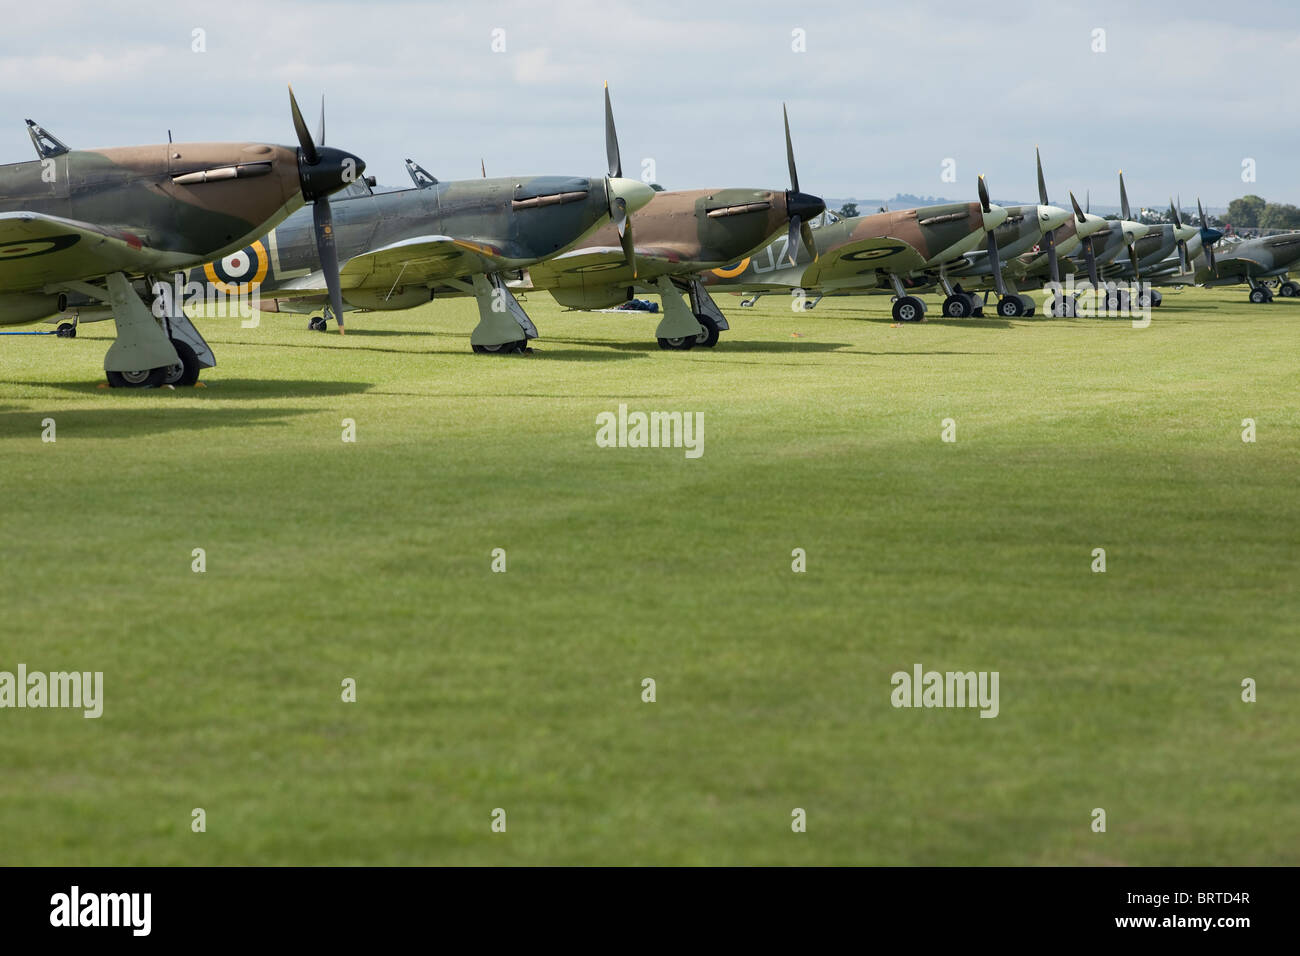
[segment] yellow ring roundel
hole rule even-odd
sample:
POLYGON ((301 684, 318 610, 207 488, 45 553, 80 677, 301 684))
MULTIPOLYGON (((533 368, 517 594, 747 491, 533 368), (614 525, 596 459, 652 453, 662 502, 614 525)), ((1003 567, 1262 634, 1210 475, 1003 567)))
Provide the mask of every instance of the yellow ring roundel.
POLYGON ((265 247, 260 241, 254 241, 252 245, 217 262, 209 263, 204 266, 204 274, 209 283, 224 293, 230 295, 246 295, 264 282, 269 270, 269 258, 265 247))
POLYGON ((733 267, 729 268, 718 268, 711 270, 713 274, 721 278, 732 278, 740 275, 746 270, 751 261, 751 257, 746 257, 733 267))

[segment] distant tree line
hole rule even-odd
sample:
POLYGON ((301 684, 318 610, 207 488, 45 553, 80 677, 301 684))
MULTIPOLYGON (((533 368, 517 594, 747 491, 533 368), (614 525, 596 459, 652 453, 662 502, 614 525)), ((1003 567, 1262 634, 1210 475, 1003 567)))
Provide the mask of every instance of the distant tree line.
POLYGON ((1256 195, 1251 194, 1231 201, 1225 219, 1235 228, 1290 229, 1300 229, 1300 207, 1291 204, 1271 203, 1256 195))

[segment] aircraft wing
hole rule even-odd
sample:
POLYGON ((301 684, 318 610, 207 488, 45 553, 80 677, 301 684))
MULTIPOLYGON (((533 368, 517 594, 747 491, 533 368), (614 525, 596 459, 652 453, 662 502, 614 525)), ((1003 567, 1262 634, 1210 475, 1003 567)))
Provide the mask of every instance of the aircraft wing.
POLYGON ((925 267, 925 259, 906 241, 891 237, 870 237, 851 241, 821 253, 817 260, 806 268, 803 275, 803 283, 806 288, 821 288, 838 285, 851 285, 853 280, 880 271, 903 274, 920 270, 925 267))
MULTIPOLYGON (((340 277, 342 289, 370 286, 391 287, 399 282, 415 284, 449 279, 475 272, 492 273, 510 267, 506 258, 494 246, 441 235, 428 235, 402 240, 350 258, 341 266, 340 277)), ((318 287, 307 283, 319 278, 319 287, 324 288, 324 280, 319 272, 285 285, 290 288, 305 289, 318 287)))
POLYGON ((163 263, 170 255, 147 247, 143 238, 130 232, 34 212, 21 211, 0 213, 0 290, 31 290, 56 281, 93 277, 115 272, 138 273, 163 263))
POLYGON ((1260 276, 1270 271, 1272 267, 1240 255, 1229 258, 1218 259, 1213 270, 1208 271, 1211 278, 1218 278, 1260 276))

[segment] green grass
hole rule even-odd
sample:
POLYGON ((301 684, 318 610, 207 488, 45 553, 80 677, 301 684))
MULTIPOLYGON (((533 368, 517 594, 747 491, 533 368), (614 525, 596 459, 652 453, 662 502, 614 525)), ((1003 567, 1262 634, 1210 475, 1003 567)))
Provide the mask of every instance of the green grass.
POLYGON ((1170 294, 1145 331, 1118 320, 955 320, 892 328, 886 298, 830 299, 799 315, 774 298, 748 310, 720 297, 734 327, 714 352, 663 353, 652 342, 652 317, 562 314, 545 295, 525 303, 544 334, 533 357, 471 356, 472 301, 440 302, 410 313, 352 317, 348 336, 308 334, 300 317, 266 316, 255 331, 223 319, 200 322, 221 363, 196 391, 127 392, 96 388, 111 326, 87 326, 79 339, 0 338, 0 669, 103 670, 106 702, 101 720, 62 710, 0 710, 0 864, 510 864, 515 863, 1300 864, 1300 686, 1296 664, 1300 538, 1300 303, 1252 307, 1237 290, 1170 294), (918 663, 936 670, 999 670, 1001 715, 890 707, 890 675, 918 663), (622 402, 634 409, 704 411, 705 454, 595 447, 595 415, 622 402), (1242 678, 1258 680, 1259 703, 1240 701, 1242 678), (507 549, 508 573, 489 573, 495 547, 507 549), (807 809, 808 833, 791 833, 793 807, 807 809), (343 678, 357 679, 358 703, 340 702, 343 678), (1106 808, 1108 833, 1090 831, 1092 808, 1106 808), (808 573, 790 572, 794 547, 807 549, 808 573), (57 420, 57 444, 41 443, 42 418, 57 420), (641 678, 657 680, 658 702, 641 702, 641 678), (1094 547, 1107 549, 1107 573, 1089 571, 1094 547), (207 810, 207 833, 190 832, 193 807, 207 810), (508 810, 508 832, 489 831, 495 807, 508 810), (942 419, 956 419, 958 442, 940 441, 942 419), (356 419, 357 443, 341 442, 342 419, 356 419), (196 547, 207 549, 207 573, 190 571, 196 547), (1258 442, 1240 440, 1245 417, 1257 421, 1258 442))

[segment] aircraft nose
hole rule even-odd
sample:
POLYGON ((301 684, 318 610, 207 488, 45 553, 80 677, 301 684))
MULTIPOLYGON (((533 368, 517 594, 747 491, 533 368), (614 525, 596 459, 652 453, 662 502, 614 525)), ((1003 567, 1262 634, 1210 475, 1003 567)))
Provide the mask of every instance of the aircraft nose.
POLYGON ((1149 230, 1146 225, 1138 222, 1125 220, 1121 221, 1120 225, 1126 241, 1130 243, 1145 236, 1149 230))
POLYGON ((801 222, 806 223, 813 219, 826 210, 825 201, 819 197, 804 193, 791 191, 786 193, 786 206, 787 216, 791 218, 798 216, 801 222))
POLYGON ((1038 218, 1043 231, 1053 230, 1065 224, 1072 216, 1071 212, 1061 208, 1048 205, 1039 205, 1038 210, 1038 218))
POLYGON ((318 147, 318 161, 311 165, 299 149, 298 163, 301 188, 305 199, 311 201, 331 194, 360 178, 364 173, 366 166, 364 160, 346 151, 329 147, 318 147))
POLYGON ((638 180, 623 178, 610 178, 609 183, 613 198, 621 198, 626 202, 629 212, 635 212, 643 208, 654 198, 655 192, 650 186, 638 180))
POLYGON ((984 231, 992 231, 1005 222, 1008 217, 1008 212, 1005 208, 991 203, 989 210, 981 213, 984 231))
POLYGON ((1186 241, 1197 235, 1199 231, 1196 227, 1184 225, 1175 227, 1174 233, 1177 240, 1186 241))

